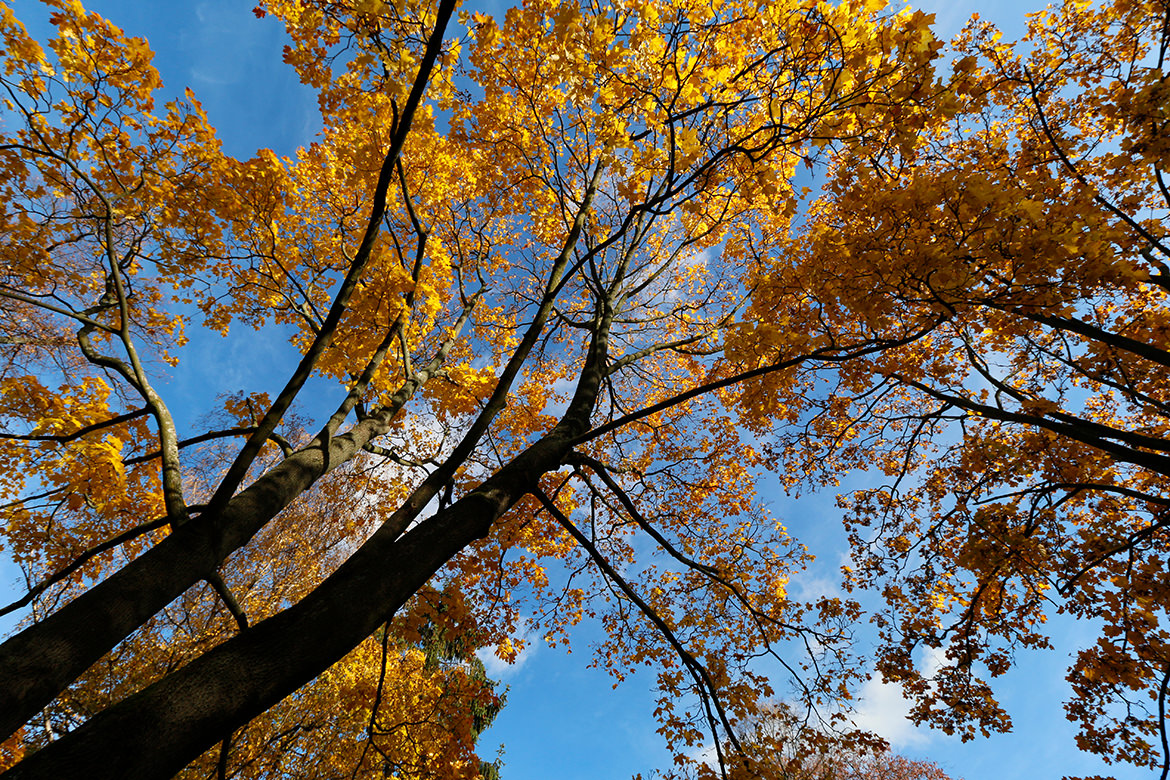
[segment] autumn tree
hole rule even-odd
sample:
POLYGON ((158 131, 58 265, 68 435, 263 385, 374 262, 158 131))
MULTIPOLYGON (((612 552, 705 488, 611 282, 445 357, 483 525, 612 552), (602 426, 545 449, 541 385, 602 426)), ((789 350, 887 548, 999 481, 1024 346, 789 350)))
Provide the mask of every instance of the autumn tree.
MULTIPOLYGON (((746 765, 734 730, 774 691, 752 660, 766 654, 786 667, 804 712, 833 720, 857 670, 841 644, 856 613, 834 598, 805 605, 786 591, 807 555, 756 499, 750 483, 761 456, 741 425, 736 388, 744 379, 855 359, 921 339, 927 326, 860 328, 745 367, 721 351, 784 241, 798 204, 792 181, 799 166, 839 153, 883 157, 912 144, 951 89, 932 69, 938 47, 921 12, 885 10, 882 2, 639 1, 625 6, 531 0, 499 20, 415 1, 270 0, 256 13, 282 20, 292 41, 284 58, 318 94, 324 130, 290 159, 263 150, 246 162, 225 155, 193 94, 158 107, 149 47, 72 0, 46 0, 57 35, 44 48, 0 5, 7 132, 0 138, 2 495, 6 547, 30 576, 34 620, 0 646, 0 722, 6 735, 84 700, 75 722, 59 717, 6 777, 170 777, 211 749, 219 762, 250 756, 255 734, 280 734, 313 724, 314 697, 361 689, 335 679, 351 668, 393 671, 393 691, 419 692, 390 715, 467 676, 467 664, 413 671, 408 662, 431 623, 467 642, 507 646, 518 615, 512 593, 527 592, 544 632, 555 634, 590 613, 609 630, 605 658, 618 675, 639 664, 658 668, 661 732, 684 764, 690 748, 712 738, 720 771, 746 765), (185 321, 228 340, 242 328, 286 328, 300 363, 275 395, 233 395, 213 411, 227 422, 185 438, 167 401, 167 374, 184 370, 185 321), (576 573, 562 588, 545 571, 551 561, 576 573), (428 593, 464 606, 429 611, 428 593), (190 638, 166 627, 177 613, 190 638)), ((347 755, 388 750, 378 708, 391 690, 380 684, 364 706, 350 697, 322 740, 358 735, 347 755)), ((476 725, 445 730, 463 747, 476 725)))
MULTIPOLYGON (((805 733, 810 727, 806 719, 782 701, 765 702, 754 717, 739 724, 737 728, 738 748, 751 757, 749 761, 733 766, 729 774, 732 778, 747 780, 950 780, 949 776, 935 763, 927 761, 913 760, 884 749, 842 749, 838 746, 831 750, 818 743, 823 735, 805 733)), ((699 772, 698 778, 713 780, 719 776, 714 767, 707 765, 699 772)))
POLYGON ((889 479, 842 499, 856 559, 847 581, 882 594, 880 671, 915 700, 914 718, 967 738, 1011 726, 992 685, 1023 649, 1050 646, 1046 619, 1059 614, 1095 620, 1101 633, 1067 671, 1071 690, 1064 714, 1079 726, 1078 746, 1112 760, 1170 771, 1166 705, 1170 681, 1167 494, 1170 253, 1166 55, 1170 42, 1170 10, 1164 2, 1065 3, 1034 15, 1020 45, 1006 44, 994 28, 976 19, 957 40, 950 111, 932 116, 912 143, 839 162, 790 247, 763 266, 751 310, 756 324, 740 329, 734 349, 748 365, 805 349, 808 339, 848 339, 860 331, 930 330, 921 340, 826 371, 811 371, 830 389, 797 397, 788 378, 772 377, 757 382, 744 401, 799 424, 779 431, 771 456, 796 474, 822 459, 833 470, 877 464, 889 479), (945 663, 932 674, 914 666, 922 648, 940 651, 945 663))

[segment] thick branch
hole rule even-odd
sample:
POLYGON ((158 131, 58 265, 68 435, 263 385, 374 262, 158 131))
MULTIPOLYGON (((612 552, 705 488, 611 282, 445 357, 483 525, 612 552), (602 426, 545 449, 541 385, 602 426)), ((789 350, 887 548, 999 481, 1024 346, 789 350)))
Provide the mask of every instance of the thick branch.
POLYGON ((0 609, 0 616, 10 613, 27 605, 50 587, 66 578, 94 557, 153 530, 168 526, 169 518, 163 517, 135 527, 89 548, 63 568, 29 590, 26 595, 0 609))
POLYGON ((782 360, 706 383, 647 407, 620 417, 590 430, 573 444, 578 445, 594 439, 644 418, 649 417, 703 395, 756 378, 791 368, 808 362, 841 363, 912 343, 933 330, 937 323, 931 323, 926 327, 904 338, 889 340, 882 339, 851 347, 825 347, 806 354, 782 360))
POLYGON ((430 75, 441 51, 444 31, 457 4, 456 0, 441 0, 436 12, 436 22, 427 43, 415 80, 396 125, 389 149, 384 157, 373 195, 370 214, 363 239, 325 319, 294 372, 229 469, 210 502, 211 512, 215 512, 227 502, 242 482, 268 436, 279 423, 329 345, 370 260, 386 207, 388 189, 415 113, 422 101, 430 75))
POLYGON ((1071 440, 1077 441, 1107 453, 1119 461, 1129 463, 1170 477, 1170 457, 1114 442, 1108 438, 1124 441, 1139 436, 1078 419, 1074 422, 1058 422, 1039 415, 1008 411, 995 406, 980 403, 968 398, 944 392, 918 381, 892 373, 891 378, 916 389, 932 397, 977 415, 1000 421, 1017 423, 1047 430, 1071 440))
MULTIPOLYGON (((246 435, 255 430, 255 426, 244 426, 220 431, 212 431, 182 440, 177 443, 179 449, 218 439, 246 435)), ((161 454, 160 449, 125 460, 125 465, 134 465, 158 458, 161 454)), ((281 435, 274 433, 269 436, 270 440, 277 444, 286 455, 291 454, 291 444, 281 435)))
POLYGON ((207 581, 212 587, 235 621, 240 632, 248 629, 248 621, 245 613, 238 601, 219 573, 215 572, 207 577, 207 581))
POLYGON ((1107 331, 1089 323, 1070 317, 1045 315, 1038 312, 1031 312, 1024 308, 999 306, 989 303, 989 307, 1010 312, 1058 330, 1070 331, 1084 337, 1143 358, 1160 365, 1170 367, 1170 352, 1140 341, 1107 331))
POLYGON ((129 421, 148 414, 148 410, 144 408, 116 416, 112 418, 83 427, 68 434, 51 435, 47 434, 27 434, 23 435, 9 434, 0 434, 0 438, 12 440, 65 443, 75 440, 93 432, 129 421))

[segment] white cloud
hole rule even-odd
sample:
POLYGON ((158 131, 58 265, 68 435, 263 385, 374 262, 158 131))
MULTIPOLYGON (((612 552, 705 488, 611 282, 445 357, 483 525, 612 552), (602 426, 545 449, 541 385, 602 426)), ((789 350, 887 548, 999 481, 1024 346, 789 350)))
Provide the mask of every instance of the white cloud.
POLYGON ((888 741, 894 749, 922 746, 930 741, 930 735, 914 725, 908 718, 910 704, 903 696, 899 687, 885 682, 876 674, 862 688, 859 694, 861 702, 853 715, 853 720, 857 727, 877 733, 888 741))
POLYGON ((530 628, 526 624, 521 627, 517 640, 523 643, 523 648, 516 656, 512 663, 502 659, 498 655, 496 646, 485 647, 476 651, 476 656, 484 665, 487 675, 494 680, 506 680, 515 677, 532 658, 537 651, 539 643, 535 641, 530 628))
MULTIPOLYGON (((858 694, 859 704, 851 717, 857 727, 876 733, 886 739, 894 750, 921 747, 932 741, 938 736, 930 730, 916 726, 908 717, 911 704, 903 695, 900 685, 887 683, 876 673, 862 687, 858 694)), ((919 661, 923 675, 929 677, 941 666, 943 659, 943 650, 927 650, 919 661)))
POLYGON ((576 386, 576 378, 556 379, 550 388, 551 396, 542 410, 543 414, 559 417, 566 411, 573 392, 576 386))
POLYGON ((790 588, 794 597, 801 600, 810 601, 816 601, 822 598, 843 598, 847 595, 843 590, 837 578, 826 576, 817 576, 805 572, 794 575, 790 582, 790 588))

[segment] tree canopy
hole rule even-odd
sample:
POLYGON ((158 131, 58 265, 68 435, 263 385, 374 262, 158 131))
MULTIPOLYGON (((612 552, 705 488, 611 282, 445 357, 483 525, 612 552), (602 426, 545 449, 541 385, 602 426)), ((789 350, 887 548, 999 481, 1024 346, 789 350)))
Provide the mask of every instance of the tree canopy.
POLYGON ((795 766, 843 776, 932 776, 936 768, 885 758, 817 762, 816 755, 864 756, 882 741, 851 726, 848 702, 870 669, 853 627, 870 619, 880 632, 877 669, 915 701, 914 718, 968 738, 1010 725, 993 684, 1022 650, 1049 645, 1044 623, 1053 613, 1093 619, 1101 635, 1072 665, 1065 714, 1079 726, 1078 746, 1111 760, 1170 771, 1165 705, 1170 681, 1167 578, 1170 240, 1167 236, 1170 9, 1163 0, 1070 1, 1036 15, 1018 45, 974 19, 945 58, 928 14, 874 0, 636 0, 623 4, 529 0, 496 19, 443 0, 270 0, 255 11, 286 26, 286 61, 318 95, 323 130, 289 158, 264 150, 244 161, 225 154, 194 93, 161 105, 149 45, 71 0, 44 0, 56 35, 42 45, 2 3, 4 129, 0 137, 0 495, 4 547, 29 578, 27 623, 0 646, 0 719, 8 778, 227 776, 491 776, 474 742, 502 704, 475 651, 512 656, 522 615, 553 639, 588 617, 606 629, 600 656, 617 677, 650 666, 659 694, 654 716, 682 776, 781 777, 795 766), (185 361, 187 339, 227 339, 249 328, 286 335, 298 362, 279 391, 230 393, 201 412, 208 432, 186 436, 167 400, 170 377, 215 368, 185 361), (858 598, 795 596, 810 553, 762 503, 755 484, 769 468, 790 492, 819 489, 866 468, 871 486, 840 499, 854 554, 843 576, 858 598), (792 727, 763 729, 780 697, 792 727), (938 650, 939 668, 919 668, 919 649, 938 650))

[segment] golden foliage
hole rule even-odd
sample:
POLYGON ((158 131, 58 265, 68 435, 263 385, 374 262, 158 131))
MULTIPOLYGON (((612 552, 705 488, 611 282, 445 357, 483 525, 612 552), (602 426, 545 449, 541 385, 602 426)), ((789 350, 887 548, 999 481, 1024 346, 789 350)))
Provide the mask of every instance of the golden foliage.
POLYGON ((1164 3, 1068 3, 1035 14, 1022 44, 1007 44, 990 25, 974 20, 956 41, 945 111, 927 120, 912 146, 838 163, 799 235, 762 268, 753 307, 756 326, 735 331, 729 346, 741 360, 767 361, 814 343, 910 338, 905 345, 834 369, 831 387, 810 399, 811 378, 770 377, 744 395, 743 404, 767 426, 779 419, 809 422, 773 452, 790 470, 817 465, 829 480, 842 468, 876 466, 889 480, 843 499, 857 563, 846 574, 853 587, 879 590, 888 606, 878 618, 883 640, 879 669, 916 699, 915 717, 967 738, 1010 724, 996 699, 991 680, 1007 671, 1019 649, 1050 646, 1046 620, 1058 613, 1100 621, 1102 636, 1072 665, 1066 715, 1080 726, 1080 748, 1143 766, 1166 766, 1164 705, 1169 666, 1164 585, 1167 449, 1167 217, 1170 201, 1165 178, 1164 59, 1168 42, 1164 3), (942 648, 947 662, 928 679, 912 660, 918 647, 942 648))
POLYGON ((798 599, 789 587, 811 558, 755 493, 760 468, 774 466, 791 492, 833 484, 844 471, 869 467, 893 481, 842 499, 856 555, 847 584, 882 590, 880 672, 916 697, 916 717, 967 737, 1005 721, 991 686, 1020 648, 1047 645, 1044 622, 1053 609, 1103 621, 1102 641, 1076 661, 1069 714, 1082 725, 1082 747, 1143 765, 1157 764, 1170 662, 1165 634, 1167 355, 1166 142, 1165 10, 1153 2, 1069 3, 1035 16, 1026 42, 1013 48, 978 20, 955 42, 957 57, 941 75, 931 16, 869 0, 638 0, 622 5, 528 0, 498 19, 413 0, 271 0, 256 10, 286 25, 286 61, 319 96, 323 131, 294 155, 225 156, 193 94, 158 108, 150 48, 75 2, 47 0, 56 36, 43 47, 0 5, 8 130, 0 138, 0 498, 5 547, 33 581, 34 623, 0 649, 15 678, 12 729, 57 697, 19 740, 43 747, 15 770, 39 773, 92 733, 109 754, 152 758, 200 776, 223 758, 239 774, 476 776, 475 736, 499 703, 472 654, 489 644, 511 659, 522 613, 552 642, 588 616, 608 631, 598 659, 620 679, 642 665, 657 671, 659 728, 684 772, 706 772, 694 749, 712 740, 725 775, 763 759, 736 735, 778 690, 757 659, 782 664, 803 703, 825 719, 801 744, 854 751, 877 741, 848 729, 844 706, 863 671, 847 646, 862 608, 846 598, 798 599), (212 371, 184 364, 185 319, 206 339, 237 336, 242 325, 287 337, 301 362, 281 390, 227 395, 205 434, 181 438, 162 371, 212 371), (240 704, 192 694, 191 720, 157 743, 105 724, 150 715, 151 697, 216 687, 215 664, 246 647, 283 659, 292 637, 320 653, 294 669, 232 670, 240 704), (62 647, 78 637, 85 650, 34 674, 38 646, 62 647), (920 645, 944 649, 947 663, 928 680, 912 661, 920 645), (829 181, 813 200, 799 171, 828 165, 829 181), (131 615, 104 635, 90 614, 131 615), (426 654, 438 631, 449 652, 426 654))

